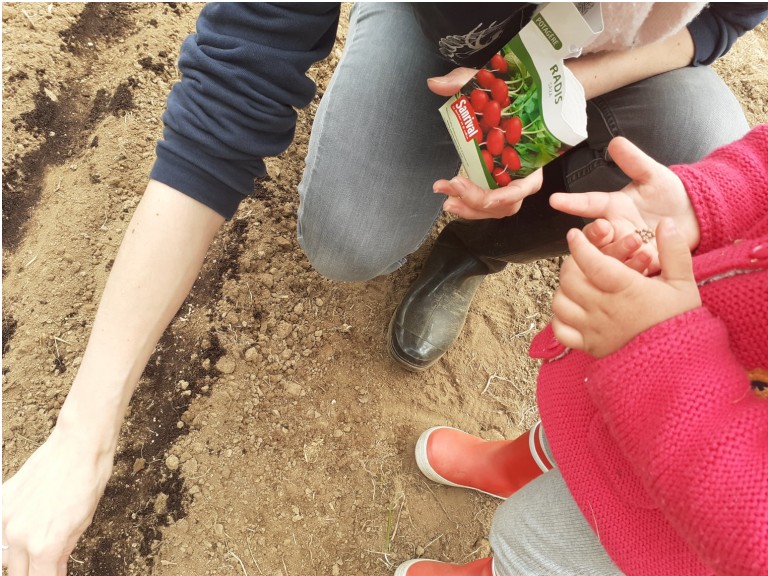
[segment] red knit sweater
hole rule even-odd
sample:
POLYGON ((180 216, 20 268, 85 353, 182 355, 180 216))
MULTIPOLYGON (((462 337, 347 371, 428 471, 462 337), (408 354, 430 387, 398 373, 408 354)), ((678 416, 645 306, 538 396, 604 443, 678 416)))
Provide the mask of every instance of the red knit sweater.
POLYGON ((701 227, 701 242, 693 258, 703 306, 647 329, 615 353, 597 361, 583 352, 565 350, 555 339, 550 326, 532 341, 531 356, 544 359, 537 388, 540 412, 555 459, 576 502, 612 558, 626 574, 647 576, 768 575, 768 124, 753 129, 744 139, 718 150, 696 165, 673 167, 689 193, 701 227))

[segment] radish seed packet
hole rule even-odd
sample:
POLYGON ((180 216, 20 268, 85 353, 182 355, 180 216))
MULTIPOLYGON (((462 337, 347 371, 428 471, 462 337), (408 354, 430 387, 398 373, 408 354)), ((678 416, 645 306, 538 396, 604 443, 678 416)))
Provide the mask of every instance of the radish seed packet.
POLYGON ((565 59, 579 55, 582 46, 602 31, 602 18, 599 3, 551 3, 545 5, 518 34, 511 40, 455 95, 439 109, 458 151, 469 179, 481 187, 493 189, 509 184, 512 179, 524 177, 557 157, 586 138, 586 100, 582 86, 563 63, 565 59))

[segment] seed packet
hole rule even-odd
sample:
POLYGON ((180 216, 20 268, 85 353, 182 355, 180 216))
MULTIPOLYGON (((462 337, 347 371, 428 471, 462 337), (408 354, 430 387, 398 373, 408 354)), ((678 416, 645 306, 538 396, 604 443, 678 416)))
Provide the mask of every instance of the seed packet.
POLYGON ((586 138, 586 102, 583 87, 563 63, 565 59, 579 55, 583 46, 603 30, 599 3, 551 3, 545 5, 518 34, 513 38, 454 96, 449 99, 440 109, 469 179, 481 187, 493 189, 507 184, 513 179, 524 177, 557 157, 586 138))

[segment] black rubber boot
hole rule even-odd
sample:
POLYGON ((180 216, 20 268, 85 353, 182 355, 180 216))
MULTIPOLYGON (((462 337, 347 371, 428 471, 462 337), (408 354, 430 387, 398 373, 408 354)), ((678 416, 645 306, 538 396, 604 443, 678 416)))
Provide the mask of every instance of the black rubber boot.
POLYGON ((486 275, 504 269, 505 263, 497 261, 480 259, 470 253, 448 225, 440 234, 418 278, 410 288, 393 315, 389 328, 389 351, 394 360, 408 370, 420 371, 429 367, 443 355, 455 340, 463 327, 472 298, 486 275))
MULTIPOLYGON (((455 220, 449 223, 440 233, 420 275, 411 287, 395 311, 389 326, 388 347, 391 356, 399 364, 410 371, 422 371, 434 364, 451 346, 462 330, 473 297, 485 276, 502 270, 507 262, 522 263, 563 255, 567 250, 566 231, 573 227, 583 227, 583 219, 559 213, 549 207, 548 199, 550 194, 543 188, 540 192, 526 199, 520 212, 509 218, 472 221, 455 220)), ((552 167, 547 190, 563 190, 561 172, 552 167)))

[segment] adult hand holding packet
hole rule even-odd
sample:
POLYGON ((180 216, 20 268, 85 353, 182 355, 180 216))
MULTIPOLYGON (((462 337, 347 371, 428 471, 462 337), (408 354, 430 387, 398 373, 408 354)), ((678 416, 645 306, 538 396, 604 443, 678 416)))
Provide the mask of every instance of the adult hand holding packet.
POLYGON ((565 59, 580 54, 581 47, 603 30, 599 3, 551 3, 544 6, 519 33, 511 40, 454 96, 449 99, 440 109, 469 179, 482 188, 495 188, 506 185, 513 179, 523 177, 551 161, 586 138, 586 102, 583 88, 563 63, 565 59))

